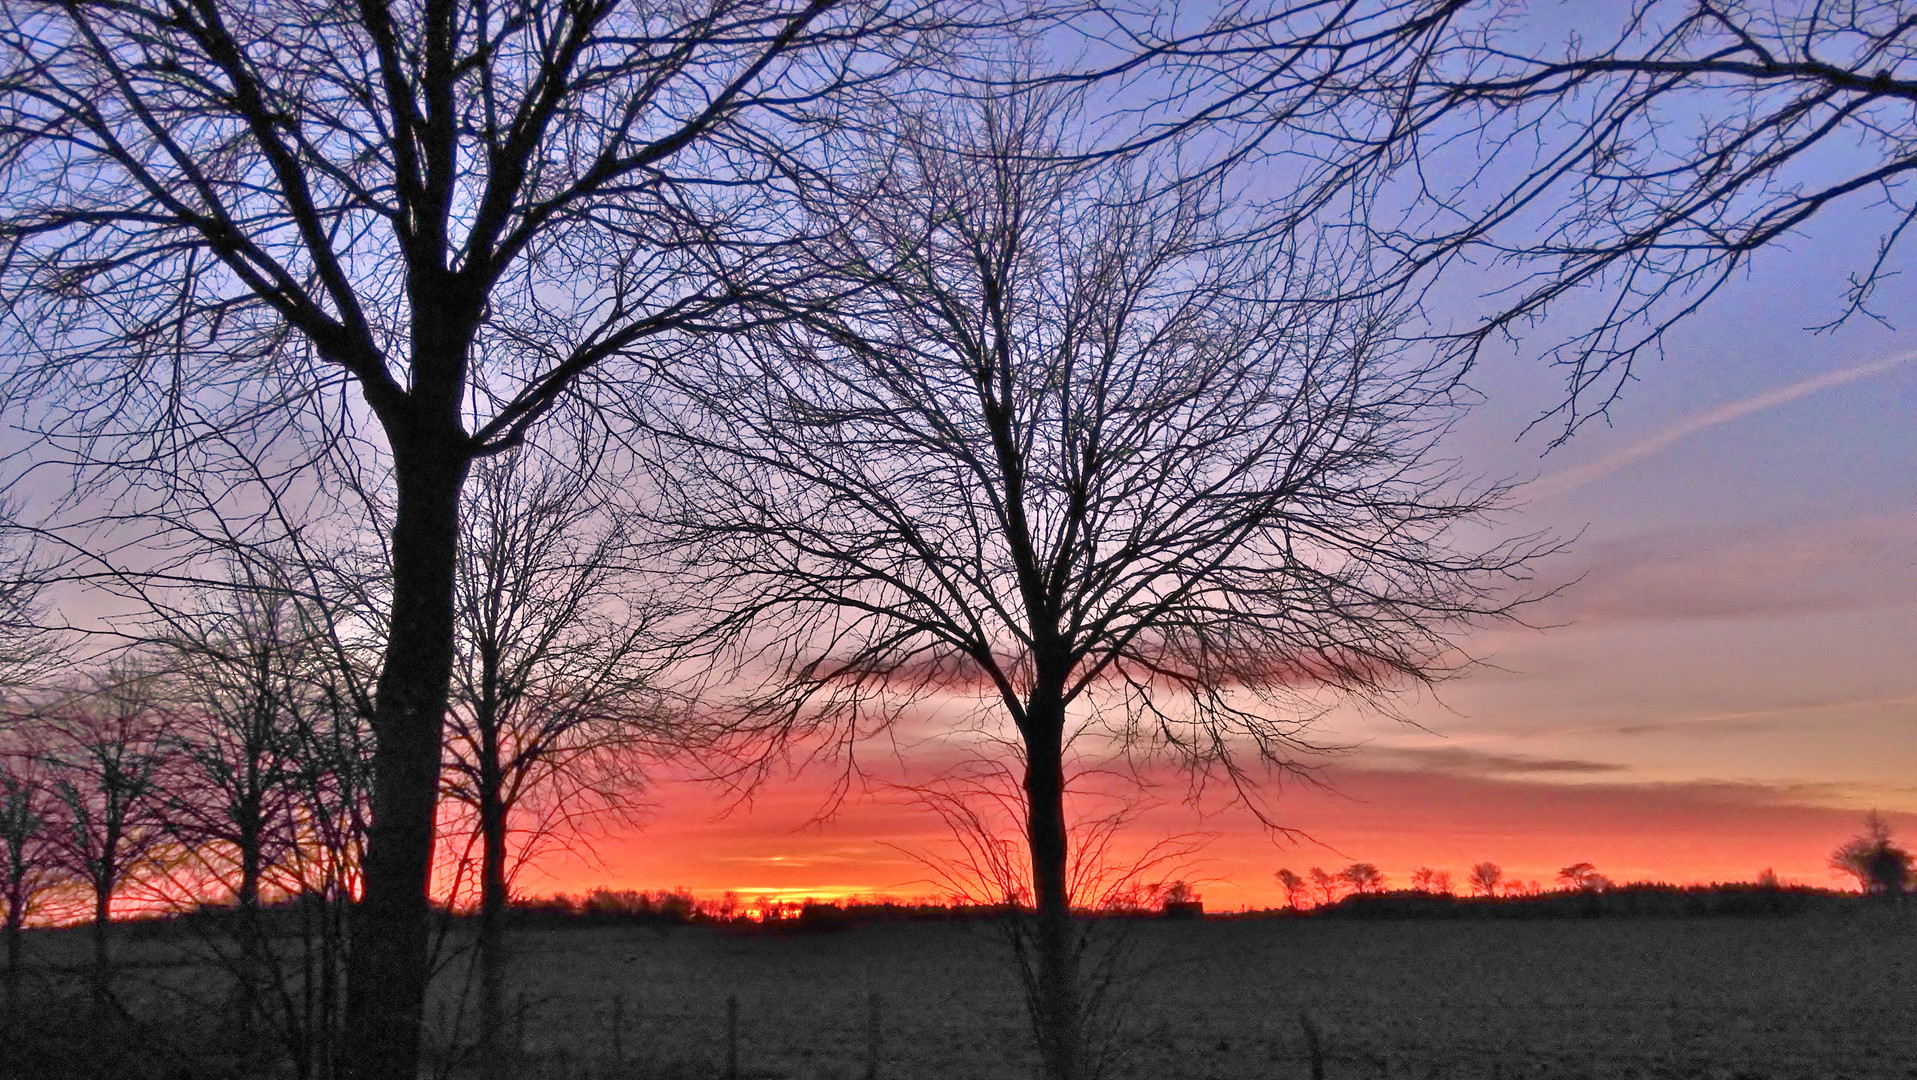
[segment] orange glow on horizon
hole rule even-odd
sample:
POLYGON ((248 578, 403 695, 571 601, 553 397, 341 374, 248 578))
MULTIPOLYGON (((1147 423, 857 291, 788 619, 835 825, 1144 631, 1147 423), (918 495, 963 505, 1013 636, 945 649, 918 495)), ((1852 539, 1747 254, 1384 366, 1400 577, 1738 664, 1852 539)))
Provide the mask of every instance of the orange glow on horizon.
MULTIPOLYGON (((1860 830, 1862 810, 1794 801, 1786 792, 1755 785, 1660 783, 1560 783, 1373 768, 1343 768, 1328 773, 1331 791, 1288 786, 1272 804, 1295 838, 1273 834, 1242 808, 1161 804, 1139 815, 1122 833, 1120 861, 1162 838, 1203 834, 1198 853, 1166 875, 1188 880, 1212 910, 1278 907, 1285 901, 1274 871, 1338 870, 1358 860, 1379 866, 1391 888, 1407 888, 1412 871, 1422 865, 1449 871, 1460 895, 1471 865, 1487 860, 1501 865, 1507 879, 1555 889, 1557 868, 1588 861, 1613 881, 1685 884, 1753 880, 1767 868, 1788 884, 1843 888, 1850 884, 1828 867, 1829 853, 1860 830)), ((706 901, 730 892, 748 907, 764 896, 782 904, 867 898, 915 899, 945 896, 930 863, 954 846, 939 817, 887 794, 851 799, 821 823, 829 782, 804 774, 762 787, 749 805, 728 814, 713 788, 668 781, 654 789, 652 809, 637 826, 596 838, 589 860, 576 856, 553 859, 520 878, 522 894, 582 893, 593 888, 681 888, 706 901)), ((1917 830, 1917 817, 1889 813, 1901 836, 1917 830)))

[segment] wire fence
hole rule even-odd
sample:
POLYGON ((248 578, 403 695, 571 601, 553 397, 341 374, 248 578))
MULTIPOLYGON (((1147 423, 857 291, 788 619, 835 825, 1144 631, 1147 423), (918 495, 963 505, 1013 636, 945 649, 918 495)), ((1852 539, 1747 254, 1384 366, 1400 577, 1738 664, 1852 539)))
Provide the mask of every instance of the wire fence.
MULTIPOLYGON (((1424 1012, 1414 1018, 1353 1017, 1311 1002, 1289 1002, 1277 1015, 1191 1022, 1151 1017, 1108 1033, 1097 1052, 1104 1080, 1296 1078, 1300 1080, 1545 1080, 1678 1080, 1788 1080, 1917 1077, 1917 1041, 1907 1006, 1855 1007, 1824 1017, 1780 1016, 1754 1008, 1679 1002, 1641 1005, 1523 1003, 1424 1012)), ((1037 1075, 1027 1032, 1001 1018, 948 1017, 941 1021, 872 991, 836 1025, 819 1023, 811 1010, 782 1009, 777 1002, 742 1003, 737 995, 697 1008, 641 1009, 619 997, 607 1004, 597 1026, 579 1015, 548 1018, 535 1002, 521 1000, 510 1042, 523 1075, 545 1080, 997 1080, 1037 1075)), ((454 1080, 471 1067, 455 1045, 443 1045, 439 1076, 454 1080)))

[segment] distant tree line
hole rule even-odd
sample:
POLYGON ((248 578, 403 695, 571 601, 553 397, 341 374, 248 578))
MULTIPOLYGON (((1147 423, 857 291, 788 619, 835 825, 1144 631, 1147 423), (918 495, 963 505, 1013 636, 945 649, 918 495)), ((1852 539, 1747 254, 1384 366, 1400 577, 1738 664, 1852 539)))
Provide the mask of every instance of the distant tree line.
MULTIPOLYGON (((1811 894, 1828 892, 1805 886, 1786 886, 1767 868, 1752 883, 1679 887, 1662 883, 1636 882, 1619 885, 1588 862, 1575 862, 1556 871, 1556 890, 1545 891, 1538 882, 1509 879, 1498 864, 1487 861, 1472 865, 1466 879, 1473 900, 1528 899, 1627 892, 1660 894, 1719 890, 1733 893, 1788 890, 1811 894)), ((1888 822, 1874 810, 1866 816, 1864 832, 1839 847, 1830 858, 1830 869, 1853 879, 1866 896, 1899 896, 1917 886, 1916 857, 1893 842, 1888 822)), ((1390 892, 1388 879, 1372 864, 1359 862, 1335 874, 1312 866, 1304 877, 1285 867, 1275 872, 1274 878, 1283 890, 1288 910, 1335 907, 1342 899, 1380 896, 1390 892)), ((1408 889, 1392 894, 1402 897, 1455 897, 1450 872, 1421 866, 1412 872, 1408 889)))
MULTIPOLYGON (((145 608, 103 660, 50 664, 44 682, 21 689, 0 725, 0 900, 5 909, 7 1024, 35 1013, 12 1008, 56 989, 43 978, 27 997, 21 938, 29 923, 87 922, 91 927, 90 1010, 105 1023, 125 1011, 116 989, 113 919, 227 909, 231 918, 193 920, 200 953, 231 979, 234 1019, 282 1050, 299 1075, 332 1076, 345 1023, 344 990, 371 820, 372 677, 384 602, 358 569, 378 550, 316 552, 294 541, 278 547, 231 546, 221 576, 180 591, 117 575, 118 595, 145 608)), ((648 600, 631 588, 633 536, 624 518, 582 496, 600 466, 539 455, 485 464, 464 511, 457 669, 443 749, 434 896, 441 915, 473 910, 481 929, 468 955, 481 1014, 501 1018, 508 972, 503 925, 512 878, 550 845, 577 842, 598 819, 624 814, 657 753, 683 747, 667 697, 654 689, 648 600)), ((444 934, 435 937, 436 966, 452 960, 444 934)))

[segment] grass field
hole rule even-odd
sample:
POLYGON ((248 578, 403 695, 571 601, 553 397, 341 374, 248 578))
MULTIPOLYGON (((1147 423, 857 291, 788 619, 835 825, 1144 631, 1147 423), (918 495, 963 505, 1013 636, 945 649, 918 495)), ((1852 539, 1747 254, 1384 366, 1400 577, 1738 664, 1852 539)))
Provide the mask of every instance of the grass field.
MULTIPOLYGON (((1304 1016, 1319 1030, 1327 1077, 1534 1076, 1917 1077, 1917 937, 1909 920, 1886 911, 1785 919, 1550 920, 1533 922, 1276 920, 1133 924, 1134 967, 1110 1074, 1114 1077, 1309 1077, 1304 1016)), ((536 1057, 566 1056, 604 1076, 616 996, 624 1056, 692 1076, 723 1072, 727 996, 738 998, 740 1074, 808 1080, 865 1075, 872 995, 878 995, 882 1076, 931 1080, 1024 1077, 1032 1068, 1019 989, 996 933, 981 925, 906 924, 813 935, 732 935, 706 930, 589 929, 548 931, 524 937, 528 1051, 536 1057)))
MULTIPOLYGON (((1473 920, 1289 919, 1130 923, 1133 965, 1120 985, 1128 994, 1107 1077, 1127 1078, 1307 1078, 1312 1074, 1304 1017, 1319 1032, 1326 1078, 1559 1077, 1863 1078, 1917 1076, 1917 927, 1909 913, 1861 909, 1789 918, 1473 920)), ((879 1076, 895 1080, 995 1080, 1033 1075, 1021 994, 997 931, 988 923, 901 923, 817 933, 739 933, 704 927, 568 927, 519 933, 523 994, 510 1039, 521 1043, 528 1077, 716 1078, 728 1074, 728 998, 736 1000, 737 1075, 760 1080, 863 1080, 872 1061, 875 1001, 879 1076)), ((178 947, 152 937, 127 942, 128 978, 184 986, 196 981, 177 968, 178 947)), ((456 965, 429 1011, 441 1044, 453 1038, 460 979, 456 965)), ((81 945, 77 935, 61 934, 34 943, 41 962, 61 963, 81 945)))

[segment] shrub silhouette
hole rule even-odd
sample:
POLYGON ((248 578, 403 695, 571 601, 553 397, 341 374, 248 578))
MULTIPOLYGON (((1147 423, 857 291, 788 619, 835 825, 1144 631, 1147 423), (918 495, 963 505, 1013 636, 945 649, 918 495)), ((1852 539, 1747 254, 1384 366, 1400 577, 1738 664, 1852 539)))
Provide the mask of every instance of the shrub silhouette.
POLYGON ((1892 842, 1890 828, 1881 815, 1874 810, 1866 815, 1864 833, 1848 841, 1834 852, 1830 861, 1831 868, 1855 878, 1864 892, 1870 895, 1900 895, 1906 890, 1912 875, 1913 855, 1892 842))

